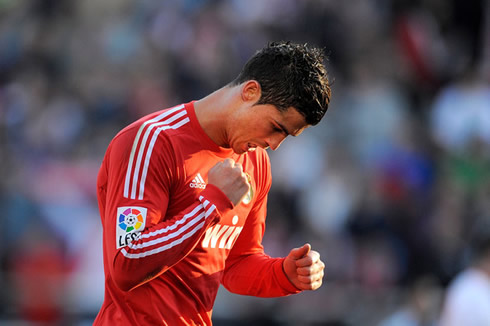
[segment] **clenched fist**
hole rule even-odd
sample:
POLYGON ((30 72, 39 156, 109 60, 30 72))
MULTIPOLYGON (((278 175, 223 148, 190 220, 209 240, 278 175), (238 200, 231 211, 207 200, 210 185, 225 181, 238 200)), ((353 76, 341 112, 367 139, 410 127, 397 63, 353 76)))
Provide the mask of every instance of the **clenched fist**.
POLYGON ((316 251, 312 251, 310 244, 306 244, 301 247, 292 249, 283 262, 283 268, 289 280, 300 290, 317 290, 322 284, 324 273, 325 264, 320 260, 320 254, 316 251))
POLYGON ((218 187, 230 200, 235 206, 242 200, 248 191, 249 187, 246 176, 240 163, 236 163, 231 159, 227 158, 223 161, 218 163, 209 170, 208 175, 208 184, 212 184, 218 187))

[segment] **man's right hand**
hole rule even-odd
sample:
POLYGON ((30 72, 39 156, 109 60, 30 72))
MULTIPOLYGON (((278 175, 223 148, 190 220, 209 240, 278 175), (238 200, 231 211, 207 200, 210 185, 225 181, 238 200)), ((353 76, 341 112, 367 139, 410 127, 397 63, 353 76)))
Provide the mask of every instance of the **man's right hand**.
POLYGON ((231 159, 228 158, 223 161, 218 163, 209 170, 208 175, 208 184, 212 184, 219 188, 230 200, 235 207, 244 197, 249 189, 249 185, 241 164, 235 162, 231 159))

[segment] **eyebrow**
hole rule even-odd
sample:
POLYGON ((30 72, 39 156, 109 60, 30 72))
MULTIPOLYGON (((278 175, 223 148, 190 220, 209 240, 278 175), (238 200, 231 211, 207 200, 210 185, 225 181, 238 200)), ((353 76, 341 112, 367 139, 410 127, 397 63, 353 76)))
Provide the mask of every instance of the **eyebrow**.
POLYGON ((296 137, 296 135, 295 135, 290 132, 289 131, 284 125, 277 121, 276 122, 281 129, 285 132, 287 136, 292 135, 290 136, 296 137))

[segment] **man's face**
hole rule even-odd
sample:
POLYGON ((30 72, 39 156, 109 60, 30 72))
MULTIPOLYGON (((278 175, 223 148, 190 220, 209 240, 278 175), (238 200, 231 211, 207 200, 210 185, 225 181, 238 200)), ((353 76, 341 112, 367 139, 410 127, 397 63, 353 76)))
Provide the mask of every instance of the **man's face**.
POLYGON ((288 135, 295 136, 299 135, 304 129, 308 127, 303 116, 297 110, 292 107, 285 111, 279 111, 275 106, 259 104, 245 108, 238 113, 235 117, 227 132, 229 145, 233 149, 235 153, 240 154, 254 150, 258 147, 266 148, 270 147, 273 150, 277 149, 288 135))

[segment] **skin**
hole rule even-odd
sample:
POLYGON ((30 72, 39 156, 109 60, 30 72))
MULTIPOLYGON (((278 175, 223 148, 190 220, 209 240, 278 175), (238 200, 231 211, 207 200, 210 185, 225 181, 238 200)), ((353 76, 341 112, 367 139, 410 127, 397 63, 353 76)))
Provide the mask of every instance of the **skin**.
POLYGON ((208 173, 208 183, 216 186, 221 189, 235 206, 240 203, 248 191, 249 186, 241 165, 228 158, 212 167, 208 173))
POLYGON ((256 105, 261 96, 260 86, 257 81, 252 80, 233 87, 225 87, 196 102, 195 107, 196 115, 203 129, 214 142, 223 148, 232 148, 236 154, 241 154, 256 147, 277 149, 288 135, 297 136, 308 127, 302 115, 292 107, 283 112, 278 110, 275 106, 266 104, 256 105))
POLYGON ((289 280, 300 290, 316 290, 321 286, 324 273, 325 264, 320 260, 320 255, 317 251, 311 250, 311 245, 307 243, 301 247, 292 249, 283 262, 283 268, 289 280))
MULTIPOLYGON (((303 117, 295 108, 291 107, 284 111, 279 111, 275 106, 266 104, 256 105, 261 95, 260 85, 257 81, 251 80, 235 86, 226 86, 200 100, 195 102, 195 109, 196 115, 204 131, 218 145, 225 148, 232 148, 236 154, 242 154, 248 151, 252 151, 257 147, 277 149, 287 136, 299 136, 308 126, 303 117)), ((292 249, 283 262, 283 269, 291 283, 301 290, 315 290, 321 286, 325 267, 318 252, 311 249, 311 244, 305 244, 301 247, 292 249)), ((235 205, 239 203, 248 191, 248 182, 242 166, 231 159, 227 159, 213 166, 208 173, 208 183, 216 186, 222 190, 235 205)))

